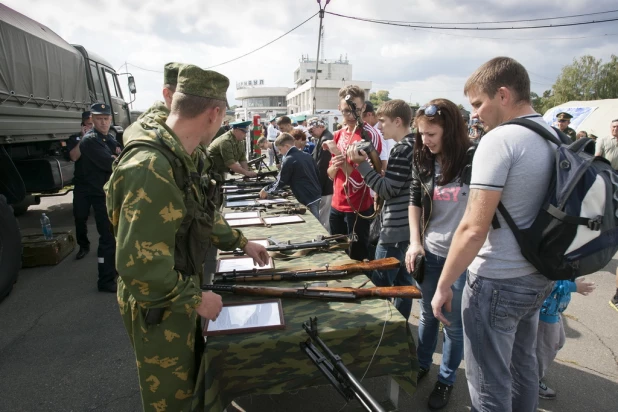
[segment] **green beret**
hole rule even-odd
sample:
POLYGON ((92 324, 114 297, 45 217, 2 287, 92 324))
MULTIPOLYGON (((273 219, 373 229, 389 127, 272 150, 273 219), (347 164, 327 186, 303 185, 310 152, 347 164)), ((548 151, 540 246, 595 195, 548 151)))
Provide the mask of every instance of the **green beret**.
POLYGON ((561 112, 557 114, 556 118, 559 120, 569 120, 573 118, 574 117, 570 114, 566 112, 561 112))
POLYGON ((175 87, 177 84, 177 80, 178 76, 179 68, 183 66, 183 64, 175 62, 169 62, 164 67, 164 84, 169 85, 175 87))
POLYGON ((179 68, 177 87, 175 91, 189 95, 219 100, 227 102, 226 92, 229 86, 229 79, 225 76, 217 72, 209 70, 205 70, 193 65, 184 65, 179 68))

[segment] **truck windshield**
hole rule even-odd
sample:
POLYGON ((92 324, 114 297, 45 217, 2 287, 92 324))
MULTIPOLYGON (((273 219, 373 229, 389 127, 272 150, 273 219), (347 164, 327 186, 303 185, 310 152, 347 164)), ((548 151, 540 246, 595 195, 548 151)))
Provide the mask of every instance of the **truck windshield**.
POLYGON ((103 92, 102 87, 101 80, 98 73, 97 68, 95 63, 91 62, 90 63, 90 67, 97 101, 101 102, 105 101, 103 92))

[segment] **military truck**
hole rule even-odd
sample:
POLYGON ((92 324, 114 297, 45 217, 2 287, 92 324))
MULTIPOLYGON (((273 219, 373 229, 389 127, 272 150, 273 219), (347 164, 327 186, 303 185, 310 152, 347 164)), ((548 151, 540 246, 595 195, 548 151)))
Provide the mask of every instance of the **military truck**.
MULTIPOLYGON (((129 108, 123 97, 117 74, 109 62, 81 46, 69 44, 49 28, 0 3, 0 95, 0 301, 9 293, 21 266, 21 238, 15 214, 25 213, 29 205, 40 203, 40 197, 62 194, 72 182, 74 166, 64 154, 65 143, 69 136, 80 131, 81 115, 94 102, 106 103, 112 107, 113 121, 110 132, 121 142, 124 129, 131 123, 129 108)), ((129 76, 129 90, 133 95, 136 89, 133 77, 129 76)))

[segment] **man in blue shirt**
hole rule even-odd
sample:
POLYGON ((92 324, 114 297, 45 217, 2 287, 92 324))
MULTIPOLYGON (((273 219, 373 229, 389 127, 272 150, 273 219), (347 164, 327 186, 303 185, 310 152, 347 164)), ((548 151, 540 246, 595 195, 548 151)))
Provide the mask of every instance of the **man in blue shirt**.
POLYGON ((283 156, 280 172, 275 182, 263 188, 260 193, 260 198, 266 199, 269 194, 273 194, 283 186, 289 185, 294 195, 299 202, 308 207, 310 211, 317 219, 319 216, 319 212, 321 196, 321 189, 318 177, 317 168, 313 159, 310 155, 301 151, 294 146, 294 139, 289 133, 283 133, 275 140, 275 145, 279 151, 283 156))

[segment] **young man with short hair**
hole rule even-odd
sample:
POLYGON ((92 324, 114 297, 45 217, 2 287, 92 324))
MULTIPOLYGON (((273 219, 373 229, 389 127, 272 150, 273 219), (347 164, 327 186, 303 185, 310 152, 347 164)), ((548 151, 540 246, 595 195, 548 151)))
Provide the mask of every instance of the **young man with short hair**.
POLYGON ((453 293, 450 285, 468 268, 467 281, 463 291, 462 312, 464 331, 464 354, 468 384, 473 410, 536 412, 539 393, 539 377, 535 350, 540 308, 553 283, 535 269, 522 255, 514 235, 500 213, 496 213, 498 203, 502 202, 519 228, 528 228, 536 217, 548 189, 554 163, 556 146, 521 125, 500 125, 514 118, 529 118, 558 136, 531 107, 529 74, 519 62, 507 57, 496 57, 481 66, 467 81, 464 90, 472 106, 489 132, 480 142, 474 157, 468 204, 464 215, 455 233, 432 303, 434 315, 445 324, 449 324, 441 311, 449 311, 453 293), (500 229, 491 229, 494 216, 498 218, 500 229))
POLYGON ((333 190, 333 183, 328 175, 328 169, 331 157, 330 152, 322 147, 325 141, 333 140, 333 135, 326 127, 326 123, 317 117, 309 120, 309 131, 316 140, 315 147, 313 151, 312 156, 317 166, 319 182, 321 189, 321 200, 319 218, 320 222, 327 230, 330 234, 330 226, 329 221, 333 190))
MULTIPOLYGON (((385 200, 384 207, 381 218, 382 224, 380 235, 375 254, 375 259, 394 257, 402 262, 401 266, 396 269, 376 271, 372 274, 372 281, 377 286, 407 286, 415 284, 404 263, 410 235, 408 216, 408 202, 412 177, 412 166, 414 147, 414 136, 410 130, 410 124, 412 117, 412 110, 404 100, 392 100, 382 104, 377 113, 377 118, 382 124, 385 139, 394 141, 395 143, 388 159, 388 165, 383 177, 373 169, 367 161, 367 154, 363 151, 359 152, 353 145, 348 148, 348 157, 356 164, 367 185, 379 196, 385 200)), ((412 303, 412 299, 395 299, 395 306, 407 320, 410 314, 412 303)))
POLYGON ((275 140, 275 145, 284 157, 281 165, 281 169, 275 182, 263 188, 260 192, 260 198, 265 199, 271 194, 275 193, 284 186, 289 185, 294 195, 299 202, 306 206, 315 217, 319 220, 319 214, 321 191, 318 180, 317 168, 311 156, 296 148, 294 139, 289 133, 283 133, 275 140))
POLYGON ((289 133, 291 132, 293 128, 291 118, 287 116, 282 116, 277 119, 276 123, 281 133, 289 133))
POLYGON ((380 129, 380 123, 374 107, 372 101, 365 101, 365 108, 363 114, 363 121, 367 124, 374 128, 379 135, 381 140, 382 146, 382 150, 380 153, 380 159, 382 163, 382 169, 385 170, 387 166, 387 162, 391 151, 393 147, 396 142, 392 139, 385 139, 380 129))
MULTIPOLYGON (((359 214, 369 218, 374 212, 373 200, 369 188, 358 170, 356 164, 347 159, 345 155, 349 146, 363 140, 361 131, 357 126, 356 118, 361 116, 365 108, 365 91, 358 86, 350 85, 339 90, 340 103, 338 107, 344 118, 344 127, 334 134, 334 142, 341 153, 332 157, 331 163, 327 173, 334 183, 334 189, 331 207, 330 220, 331 233, 347 235, 356 234, 358 239, 353 242, 348 252, 350 257, 360 261, 371 258, 368 248, 369 229, 372 219, 362 218, 359 214), (345 97, 349 97, 355 108, 355 114, 351 109, 345 97)), ((366 136, 378 153, 382 151, 382 146, 380 137, 374 128, 361 121, 366 136)))

